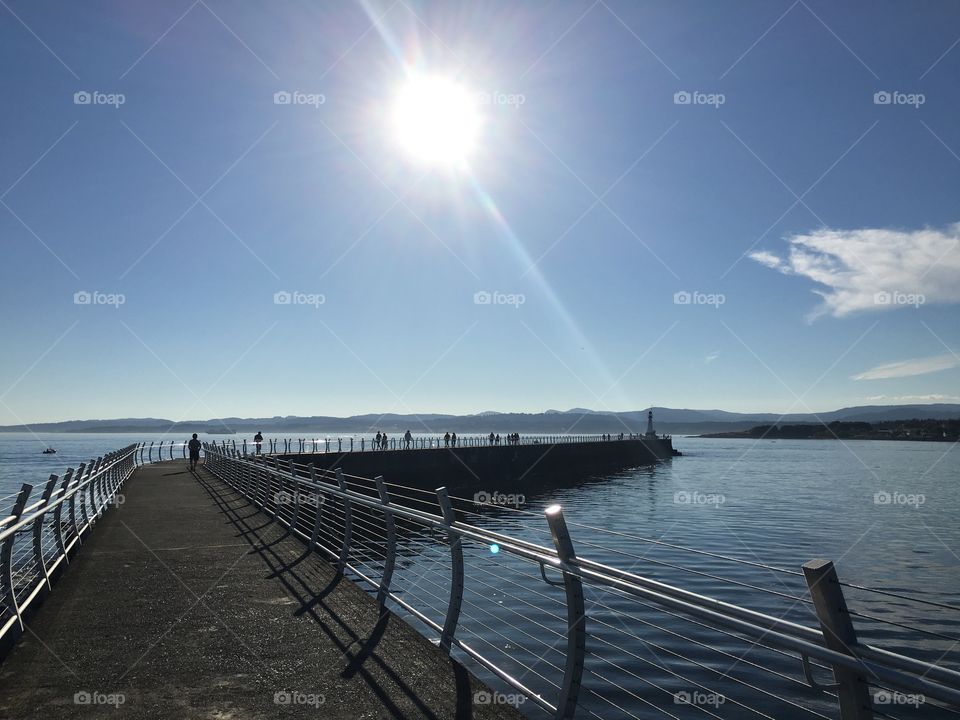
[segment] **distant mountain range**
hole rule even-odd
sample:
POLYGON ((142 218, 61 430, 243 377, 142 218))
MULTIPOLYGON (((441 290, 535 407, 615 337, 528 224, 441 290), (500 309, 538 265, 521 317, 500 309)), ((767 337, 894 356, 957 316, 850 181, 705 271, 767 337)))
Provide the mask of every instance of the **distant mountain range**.
MULTIPOLYGON (((0 426, 0 432, 20 432, 25 431, 79 433, 162 432, 193 433, 254 433, 258 431, 276 434, 361 433, 378 431, 451 432, 597 433, 644 432, 648 409, 614 413, 576 408, 565 411, 550 410, 540 413, 501 413, 490 411, 470 415, 428 414, 367 414, 342 418, 327 416, 277 416, 270 418, 229 418, 177 422, 159 418, 127 418, 107 420, 76 420, 28 425, 0 426)), ((681 409, 653 407, 655 428, 660 433, 685 434, 747 430, 758 424, 781 423, 795 424, 846 421, 878 422, 899 420, 960 419, 960 404, 938 404, 856 406, 823 413, 793 413, 781 416, 775 413, 739 413, 716 410, 681 409)))

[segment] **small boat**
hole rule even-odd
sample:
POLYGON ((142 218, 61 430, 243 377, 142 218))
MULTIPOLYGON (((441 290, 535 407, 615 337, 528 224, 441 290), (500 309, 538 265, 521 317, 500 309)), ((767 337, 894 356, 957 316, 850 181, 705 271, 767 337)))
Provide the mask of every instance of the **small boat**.
POLYGON ((42 451, 42 454, 56 454, 57 451, 53 448, 52 447, 48 447, 42 451))

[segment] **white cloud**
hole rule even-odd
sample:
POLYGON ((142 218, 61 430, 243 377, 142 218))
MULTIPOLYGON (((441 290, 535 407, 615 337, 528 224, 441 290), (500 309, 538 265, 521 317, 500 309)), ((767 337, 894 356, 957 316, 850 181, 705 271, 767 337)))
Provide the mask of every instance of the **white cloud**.
POLYGON ((953 354, 945 354, 931 357, 912 359, 880 365, 851 377, 854 380, 871 380, 907 377, 932 373, 960 366, 960 357, 953 354))
POLYGON ((783 263, 779 257, 772 253, 765 251, 758 251, 750 253, 749 257, 754 260, 773 269, 780 270, 784 272, 788 271, 787 266, 783 263))
POLYGON ((811 319, 827 313, 839 317, 860 311, 891 309, 904 305, 913 306, 926 303, 960 303, 960 222, 942 230, 928 229, 909 231, 883 229, 821 230, 788 238, 789 250, 785 259, 769 251, 751 252, 749 257, 759 263, 784 274, 807 277, 825 288, 813 290, 823 298, 823 303, 812 312, 811 319), (921 297, 918 303, 911 298, 921 297))
POLYGON ((718 358, 720 354, 719 351, 714 351, 705 356, 704 361, 706 364, 710 364, 718 358))

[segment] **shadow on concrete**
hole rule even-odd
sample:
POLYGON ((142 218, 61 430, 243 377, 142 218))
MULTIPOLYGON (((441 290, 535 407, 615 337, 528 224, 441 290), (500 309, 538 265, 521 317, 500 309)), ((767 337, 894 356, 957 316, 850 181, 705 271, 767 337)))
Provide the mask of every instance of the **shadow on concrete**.
POLYGON ((227 485, 203 473, 195 473, 198 482, 237 531, 237 536, 247 542, 269 571, 266 578, 279 580, 287 592, 299 605, 292 613, 295 617, 307 617, 321 629, 341 654, 343 665, 338 674, 346 680, 358 678, 373 692, 391 718, 424 718, 430 720, 450 717, 449 702, 455 700, 455 720, 469 720, 474 717, 473 695, 478 682, 456 661, 443 657, 455 689, 455 698, 445 697, 446 710, 438 715, 440 705, 424 694, 422 688, 415 689, 404 679, 405 669, 381 653, 381 646, 395 641, 399 630, 412 633, 416 632, 390 611, 377 605, 376 601, 367 595, 371 608, 357 608, 355 599, 345 613, 341 598, 331 598, 342 584, 358 589, 329 563, 286 528, 272 521, 257 523, 267 517, 227 485), (377 675, 387 675, 391 688, 398 688, 407 702, 415 705, 416 713, 412 716, 399 706, 394 692, 384 687, 377 675), (370 628, 370 619, 376 620, 370 628))

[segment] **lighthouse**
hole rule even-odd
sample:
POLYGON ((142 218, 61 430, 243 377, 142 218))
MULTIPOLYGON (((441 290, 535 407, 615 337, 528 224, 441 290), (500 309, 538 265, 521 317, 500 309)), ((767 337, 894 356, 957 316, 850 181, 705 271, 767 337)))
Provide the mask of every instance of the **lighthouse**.
POLYGON ((655 433, 653 423, 653 415, 652 408, 648 411, 646 436, 650 437, 654 437, 655 433))

